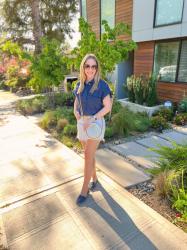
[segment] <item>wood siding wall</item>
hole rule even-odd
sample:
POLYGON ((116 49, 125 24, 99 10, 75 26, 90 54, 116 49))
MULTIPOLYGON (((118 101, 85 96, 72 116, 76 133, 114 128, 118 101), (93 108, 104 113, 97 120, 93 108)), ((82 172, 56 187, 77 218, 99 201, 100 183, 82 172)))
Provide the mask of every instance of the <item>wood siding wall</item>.
MULTIPOLYGON (((134 56, 134 74, 137 75, 144 74, 148 75, 151 71, 152 73, 154 58, 154 41, 149 41, 151 42, 145 42, 137 43, 138 47, 135 51, 134 56)), ((187 97, 187 83, 174 83, 158 82, 157 85, 157 89, 158 97, 160 101, 170 100, 174 102, 179 102, 183 97, 185 94, 187 97)))
MULTIPOLYGON (((132 23, 133 5, 133 0, 125 0, 127 1, 121 0, 116 0, 116 11, 115 20, 116 24, 122 22, 126 24, 130 25, 130 27, 132 27, 132 23)), ((118 37, 122 40, 127 40, 131 39, 131 35, 122 35, 118 37)))
POLYGON ((178 83, 170 83, 158 82, 157 87, 158 96, 160 101, 170 100, 174 102, 179 102, 183 98, 185 94, 187 97, 187 82, 186 84, 178 83))
POLYGON ((154 49, 154 41, 149 41, 151 42, 145 42, 137 43, 137 47, 138 46, 134 53, 134 74, 137 75, 144 74, 148 74, 151 72, 152 72, 153 65, 154 49))
POLYGON ((88 23, 92 26, 92 30, 96 33, 96 36, 99 40, 100 36, 100 1, 98 0, 87 0, 87 5, 86 3, 87 9, 87 19, 88 23))

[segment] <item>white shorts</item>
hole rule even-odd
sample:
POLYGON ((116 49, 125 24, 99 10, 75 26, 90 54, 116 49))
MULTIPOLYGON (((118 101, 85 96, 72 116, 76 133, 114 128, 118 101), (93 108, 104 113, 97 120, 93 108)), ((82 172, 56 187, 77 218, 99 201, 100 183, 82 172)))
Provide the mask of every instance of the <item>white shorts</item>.
MULTIPOLYGON (((77 122, 77 138, 81 141, 87 141, 89 138, 86 132, 83 127, 83 123, 85 119, 89 119, 91 117, 87 116, 81 117, 77 122)), ((98 119, 95 121, 94 122, 100 123, 101 127, 102 127, 102 131, 100 136, 98 137, 96 138, 98 139, 92 139, 95 140, 104 141, 105 127, 105 122, 104 118, 100 118, 102 119, 98 119)))

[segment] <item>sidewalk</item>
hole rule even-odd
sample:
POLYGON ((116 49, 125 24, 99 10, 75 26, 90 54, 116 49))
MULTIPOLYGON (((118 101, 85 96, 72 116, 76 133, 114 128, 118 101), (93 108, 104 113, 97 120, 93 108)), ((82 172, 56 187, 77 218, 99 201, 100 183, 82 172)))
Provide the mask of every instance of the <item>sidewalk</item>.
POLYGON ((47 133, 34 124, 31 120, 14 112, 12 107, 2 101, 4 93, 0 92, 0 99, 1 106, 0 113, 0 186, 0 233, 4 233, 0 237, 2 242, 11 249, 23 250, 80 249, 140 249, 144 250, 159 249, 187 249, 187 235, 179 229, 124 189, 124 187, 132 185, 137 177, 139 182, 149 178, 138 167, 131 169, 131 164, 118 155, 108 150, 98 152, 97 157, 103 161, 98 164, 99 169, 98 173, 100 182, 95 192, 91 193, 83 206, 79 207, 74 203, 79 193, 83 178, 83 159, 71 150, 53 138, 47 133), (109 172, 105 170, 107 165, 109 172), (115 177, 111 174, 115 172, 115 177))

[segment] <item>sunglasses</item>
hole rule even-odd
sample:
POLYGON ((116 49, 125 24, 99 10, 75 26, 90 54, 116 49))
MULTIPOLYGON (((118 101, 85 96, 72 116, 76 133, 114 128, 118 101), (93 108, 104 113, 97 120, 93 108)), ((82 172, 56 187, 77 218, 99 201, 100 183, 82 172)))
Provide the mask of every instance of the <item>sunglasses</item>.
POLYGON ((84 67, 86 69, 90 69, 90 67, 93 71, 93 69, 97 70, 98 66, 97 65, 93 65, 85 64, 84 67))

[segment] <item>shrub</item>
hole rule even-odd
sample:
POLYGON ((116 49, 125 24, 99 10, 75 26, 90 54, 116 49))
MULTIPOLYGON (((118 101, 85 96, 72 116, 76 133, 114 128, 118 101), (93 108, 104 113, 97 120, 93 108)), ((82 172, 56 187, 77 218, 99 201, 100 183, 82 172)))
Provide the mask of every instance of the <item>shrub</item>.
POLYGON ((46 111, 40 122, 40 125, 43 129, 47 129, 53 126, 55 126, 57 121, 55 113, 52 111, 46 111))
POLYGON ((164 170, 164 171, 159 173, 154 179, 153 181, 155 185, 155 189, 157 194, 163 198, 167 198, 169 195, 171 189, 169 180, 169 176, 173 175, 173 171, 164 170))
POLYGON ((152 116, 150 120, 151 124, 151 127, 155 129, 159 129, 160 128, 165 129, 169 128, 169 124, 167 123, 166 119, 161 116, 153 116, 153 118, 152 116))
POLYGON ((129 101, 137 103, 141 105, 145 103, 148 106, 152 106, 156 105, 158 100, 157 100, 156 81, 156 77, 153 75, 146 76, 142 75, 141 75, 137 77, 134 75, 133 75, 127 78, 127 86, 129 101))
POLYGON ((114 99, 112 107, 112 114, 116 114, 117 113, 122 109, 122 106, 120 102, 115 99, 114 99))
POLYGON ((145 104, 146 102, 147 106, 151 106, 149 107, 156 105, 158 101, 157 95, 156 84, 156 80, 157 82, 156 76, 152 75, 148 75, 150 76, 147 79, 147 92, 145 98, 145 104))
POLYGON ((147 114, 148 113, 136 113, 136 115, 134 115, 134 118, 135 130, 140 132, 144 132, 148 130, 150 126, 150 120, 147 114))
POLYGON ((162 107, 163 108, 161 108, 153 114, 155 115, 153 116, 157 116, 157 115, 162 117, 167 121, 171 121, 174 114, 172 109, 170 109, 162 107))
POLYGON ((176 170, 176 171, 184 169, 185 172, 187 172, 187 144, 183 144, 183 145, 177 143, 173 141, 171 141, 172 145, 172 147, 160 146, 157 148, 155 148, 149 149, 159 154, 159 158, 156 162, 156 164, 159 166, 148 171, 154 175, 158 175, 157 174, 166 170, 176 170))
POLYGON ((134 118, 131 112, 126 108, 121 108, 119 112, 112 117, 112 127, 114 134, 120 135, 124 135, 128 134, 130 130, 133 130, 135 128, 134 123, 134 118))
POLYGON ((114 134, 112 127, 106 127, 105 134, 105 138, 111 138, 115 135, 114 134))
POLYGON ((64 129, 66 125, 67 127, 68 123, 68 120, 64 118, 62 118, 58 120, 57 125, 57 130, 60 131, 64 129))
POLYGON ((187 113, 180 113, 182 114, 178 114, 174 117, 173 122, 177 125, 185 125, 187 122, 187 113))
POLYGON ((187 97, 185 97, 185 98, 181 100, 178 106, 178 110, 181 112, 187 112, 187 97))
POLYGON ((64 135, 68 136, 72 136, 76 135, 77 131, 77 127, 78 126, 69 124, 64 128, 63 133, 64 135))
POLYGON ((60 141, 68 147, 72 148, 74 145, 74 139, 70 137, 66 136, 62 134, 60 138, 60 141))

